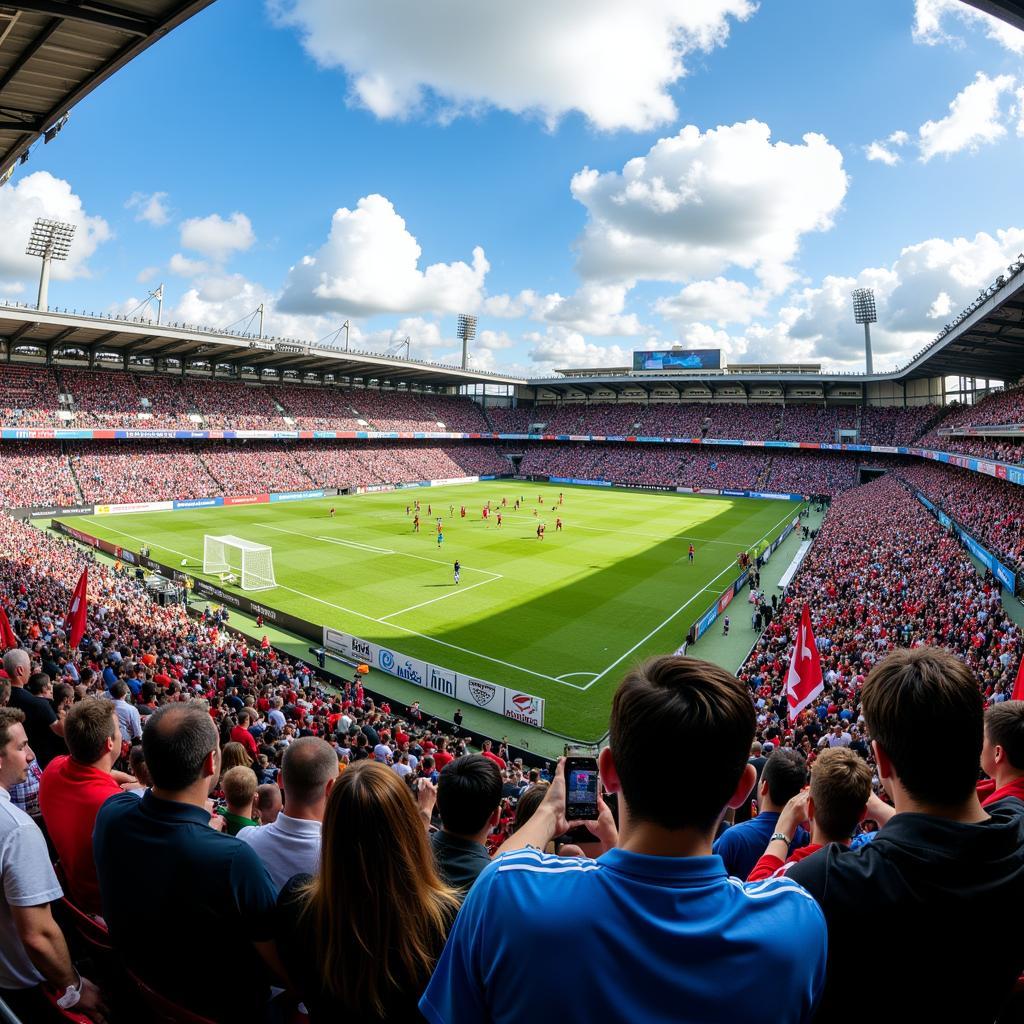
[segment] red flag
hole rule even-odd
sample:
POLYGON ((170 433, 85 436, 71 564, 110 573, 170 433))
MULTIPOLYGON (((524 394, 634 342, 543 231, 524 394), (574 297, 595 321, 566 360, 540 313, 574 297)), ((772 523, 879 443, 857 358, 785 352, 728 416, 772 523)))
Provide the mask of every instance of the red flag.
POLYGON ((10 624, 4 609, 0 606, 0 649, 5 650, 20 646, 20 643, 10 624))
POLYGON ((74 591, 71 604, 66 619, 65 627, 72 649, 77 648, 85 632, 86 620, 86 609, 87 569, 84 569, 74 591))
POLYGON ((1012 700, 1024 700, 1024 653, 1022 653, 1021 661, 1019 666, 1012 693, 1012 700))
POLYGON ((786 690, 789 707, 789 717, 792 722, 823 690, 824 686, 819 653, 814 640, 808 605, 804 605, 786 681, 786 690))

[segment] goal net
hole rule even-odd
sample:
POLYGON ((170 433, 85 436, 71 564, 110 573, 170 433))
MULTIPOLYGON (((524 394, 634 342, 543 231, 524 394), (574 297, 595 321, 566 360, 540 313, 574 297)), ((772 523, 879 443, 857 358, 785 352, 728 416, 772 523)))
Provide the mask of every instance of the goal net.
POLYGON ((276 587, 271 547, 230 535, 219 536, 204 535, 203 574, 223 576, 237 571, 240 575, 241 589, 249 591, 262 590, 276 587))

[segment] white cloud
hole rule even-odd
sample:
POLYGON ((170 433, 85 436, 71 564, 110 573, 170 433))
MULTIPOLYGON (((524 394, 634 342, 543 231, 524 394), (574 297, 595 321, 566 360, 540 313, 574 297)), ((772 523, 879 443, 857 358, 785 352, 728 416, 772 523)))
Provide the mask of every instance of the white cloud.
POLYGON ((926 162, 938 155, 950 155, 965 150, 975 152, 983 145, 993 143, 1007 134, 1003 122, 1005 115, 1001 108, 1001 98, 1017 84, 1014 76, 1006 75, 990 78, 982 72, 978 72, 974 81, 960 92, 949 105, 949 115, 937 121, 927 121, 919 128, 919 143, 922 161, 926 162))
POLYGON ((248 250, 256 240, 250 220, 244 213, 235 212, 226 220, 216 213, 202 218, 192 218, 183 222, 180 227, 181 246, 203 254, 217 263, 222 263, 228 259, 233 252, 248 250))
POLYGON ((483 349, 491 352, 513 348, 516 342, 505 332, 496 332, 492 330, 483 330, 478 334, 473 346, 476 349, 483 349))
POLYGON ((382 118, 407 117, 429 106, 437 110, 442 120, 489 106, 519 114, 537 114, 551 127, 569 111, 578 111, 599 129, 645 130, 673 121, 678 113, 669 89, 687 73, 686 57, 725 45, 732 19, 745 20, 757 9, 753 0, 641 0, 626 4, 619 0, 521 0, 516 4, 453 0, 437 5, 408 0, 382 4, 367 0, 267 0, 279 24, 298 29, 304 47, 321 67, 345 69, 350 79, 352 100, 382 118))
POLYGON ((180 253, 175 253, 169 261, 168 268, 172 274, 184 277, 194 277, 206 273, 210 270, 210 265, 205 261, 191 259, 180 253))
POLYGON ((962 41, 946 32, 944 26, 947 15, 951 15, 966 25, 982 27, 989 38, 1014 54, 1024 55, 1024 33, 1005 21, 980 10, 960 0, 916 0, 913 34, 915 41, 927 45, 949 44, 960 45, 962 41))
POLYGON ((763 290, 751 289, 747 284, 719 276, 712 280, 697 281, 686 286, 676 295, 659 299, 654 306, 654 311, 672 321, 690 324, 709 319, 721 327, 730 323, 746 323, 765 314, 768 296, 763 290))
POLYGON ((35 220, 40 217, 54 219, 75 225, 76 229, 67 261, 52 261, 51 278, 64 280, 91 276, 87 261, 101 244, 111 238, 113 234, 103 217, 87 215, 81 198, 73 192, 70 183, 40 170, 0 189, 0 223, 3 227, 0 237, 0 274, 15 279, 34 279, 39 276, 39 258, 28 256, 24 253, 35 220))
POLYGON ((164 226, 170 221, 170 212, 166 201, 169 193, 163 192, 148 193, 136 192, 125 203, 126 209, 136 209, 135 221, 146 222, 156 227, 164 226))
POLYGON ((907 131, 899 130, 889 135, 886 139, 873 141, 864 148, 868 161, 879 161, 891 167, 901 162, 901 156, 894 150, 905 145, 910 140, 907 131))
POLYGON ((534 372, 546 372, 553 368, 570 366, 587 367, 631 366, 632 359, 631 350, 618 345, 599 345, 588 342, 581 333, 562 327, 549 327, 545 333, 531 332, 524 335, 524 340, 532 345, 527 356, 535 365, 534 372))
POLYGON ((474 248, 472 265, 460 261, 449 264, 436 263, 419 270, 421 248, 389 200, 380 195, 370 195, 360 199, 353 211, 343 207, 334 213, 328 239, 314 255, 304 257, 289 270, 281 301, 282 310, 304 313, 333 311, 353 316, 371 315, 377 313, 456 312, 477 310, 481 302, 484 282, 489 266, 482 248, 474 248))
POLYGON ((866 268, 855 277, 826 276, 820 286, 803 289, 784 313, 788 320, 787 336, 807 346, 814 355, 835 365, 857 365, 863 361, 863 332, 853 321, 850 292, 856 287, 874 288, 879 320, 871 332, 877 367, 901 365, 933 337, 948 316, 966 307, 1024 248, 1024 228, 1008 228, 991 234, 979 231, 973 238, 929 239, 904 248, 891 266, 866 268))
POLYGON ((583 285, 574 295, 564 298, 556 294, 546 297, 541 318, 580 333, 607 336, 619 335, 632 336, 646 332, 636 315, 623 312, 630 285, 591 282, 583 285))
POLYGON ((1015 116, 1017 116, 1016 133, 1018 137, 1024 138, 1024 85, 1016 90, 1015 95, 1016 103, 1015 116))
POLYGON ((790 262, 796 255, 802 234, 830 229, 848 186, 840 152, 821 134, 805 134, 801 145, 772 141, 769 126, 753 120, 702 132, 691 124, 674 136, 659 140, 646 154, 628 161, 620 174, 584 168, 572 178, 571 192, 587 209, 591 217, 577 245, 580 271, 586 279, 616 281, 646 278, 681 281, 718 274, 731 265, 755 270, 767 288, 782 290, 793 278, 790 262))
POLYGON ((136 277, 137 283, 145 284, 154 279, 161 269, 157 266, 148 266, 139 271, 136 277))

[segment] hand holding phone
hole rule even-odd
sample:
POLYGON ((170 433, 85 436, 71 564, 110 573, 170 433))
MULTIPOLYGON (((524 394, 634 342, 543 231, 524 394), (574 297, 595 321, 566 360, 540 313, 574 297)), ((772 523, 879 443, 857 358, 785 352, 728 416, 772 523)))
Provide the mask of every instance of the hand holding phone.
POLYGON ((598 819, 598 767, 596 758, 572 756, 566 759, 564 769, 566 792, 565 816, 567 821, 592 821, 598 819))

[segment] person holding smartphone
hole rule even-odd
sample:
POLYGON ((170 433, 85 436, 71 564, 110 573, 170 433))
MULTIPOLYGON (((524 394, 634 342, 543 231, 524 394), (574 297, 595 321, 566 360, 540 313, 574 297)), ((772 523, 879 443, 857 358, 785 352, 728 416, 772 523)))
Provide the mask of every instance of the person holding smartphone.
POLYGON ((469 1024, 531 1020, 630 1022, 686 1019, 711 1024, 760 1019, 770 990, 774 1024, 796 1024, 810 1019, 825 982, 826 928, 822 911, 804 890, 787 878, 748 884, 728 877, 722 862, 710 849, 724 811, 748 799, 756 771, 747 762, 755 728, 755 714, 746 686, 724 669, 696 659, 672 655, 651 660, 628 673, 616 692, 611 713, 610 744, 596 760, 598 778, 590 779, 594 765, 560 758, 547 793, 529 820, 507 840, 471 888, 418 1008, 431 1024, 469 1024), (569 814, 594 813, 584 824, 605 849, 597 859, 560 857, 542 852, 548 842, 567 831, 569 814), (563 951, 567 956, 524 958, 520 951, 531 946, 563 951), (619 829, 599 789, 618 795, 619 829), (515 920, 515 929, 493 928, 499 920, 515 920))

